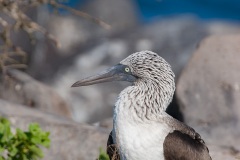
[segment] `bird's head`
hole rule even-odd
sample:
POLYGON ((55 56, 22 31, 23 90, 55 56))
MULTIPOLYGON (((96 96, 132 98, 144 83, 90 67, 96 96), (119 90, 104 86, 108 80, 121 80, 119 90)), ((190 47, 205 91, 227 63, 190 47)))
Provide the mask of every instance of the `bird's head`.
POLYGON ((150 51, 143 51, 132 54, 123 60, 118 64, 104 71, 99 74, 83 79, 73 84, 72 87, 85 86, 100 83, 114 81, 125 81, 132 82, 135 86, 130 88, 136 90, 131 94, 144 93, 148 92, 148 94, 140 94, 145 96, 149 96, 148 99, 153 99, 152 101, 148 101, 150 105, 156 107, 162 111, 164 111, 172 100, 175 89, 174 74, 172 70, 170 65, 161 57, 155 53, 150 51))
POLYGON ((127 71, 130 70, 130 74, 136 77, 136 81, 134 82, 141 81, 149 82, 154 82, 158 83, 162 81, 165 81, 171 85, 175 85, 174 82, 174 78, 175 76, 172 70, 170 65, 161 57, 157 54, 151 51, 140 51, 142 52, 137 52, 129 56, 120 62, 120 64, 124 65, 127 71))
POLYGON ((174 78, 174 74, 172 70, 170 65, 161 57, 155 53, 150 51, 140 51, 142 52, 137 52, 133 54, 132 54, 123 60, 118 64, 98 74, 81 80, 73 84, 72 87, 86 86, 89 85, 106 82, 115 81, 127 81, 136 84, 141 81, 144 81, 148 83, 162 83, 159 85, 167 85, 167 86, 175 88, 174 78))

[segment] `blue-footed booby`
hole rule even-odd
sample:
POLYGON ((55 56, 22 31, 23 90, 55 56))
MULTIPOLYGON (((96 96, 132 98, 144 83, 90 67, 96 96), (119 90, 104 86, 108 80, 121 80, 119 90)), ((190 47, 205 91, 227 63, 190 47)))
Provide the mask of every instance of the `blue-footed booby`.
POLYGON ((208 149, 198 133, 192 128, 168 115, 165 111, 169 104, 172 100, 175 89, 174 74, 169 64, 164 59, 154 52, 148 51, 141 51, 130 55, 118 64, 97 75, 83 79, 73 84, 72 87, 85 86, 103 82, 118 81, 127 81, 132 83, 132 85, 127 87, 120 93, 114 108, 113 121, 113 129, 109 136, 107 147, 107 152, 111 160, 186 160, 211 160, 208 149))

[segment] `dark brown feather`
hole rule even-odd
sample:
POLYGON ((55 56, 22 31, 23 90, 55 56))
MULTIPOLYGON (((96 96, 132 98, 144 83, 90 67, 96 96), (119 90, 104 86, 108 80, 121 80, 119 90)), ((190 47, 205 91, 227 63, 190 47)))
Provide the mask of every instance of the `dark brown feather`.
POLYGON ((120 156, 118 150, 118 148, 116 144, 114 144, 112 134, 112 130, 109 135, 109 137, 107 143, 107 153, 109 156, 110 160, 120 160, 120 156))
POLYGON ((197 137, 194 139, 187 134, 183 133, 179 131, 175 130, 174 132, 168 134, 164 142, 164 154, 165 160, 211 160, 208 149, 205 145, 203 140, 201 138, 197 137))

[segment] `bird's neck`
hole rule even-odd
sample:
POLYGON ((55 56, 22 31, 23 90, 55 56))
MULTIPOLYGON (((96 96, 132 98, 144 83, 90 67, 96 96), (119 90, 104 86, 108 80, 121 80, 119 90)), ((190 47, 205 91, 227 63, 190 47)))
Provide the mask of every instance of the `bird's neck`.
MULTIPOLYGON (((153 81, 147 81, 142 80, 137 82, 132 86, 130 86, 124 89, 120 94, 117 103, 116 101, 115 112, 126 114, 125 116, 137 120, 151 120, 158 119, 165 111, 167 107, 172 99, 172 95, 169 95, 168 86, 157 83, 153 81)), ((173 92, 175 91, 169 91, 171 92, 169 93, 173 92)))

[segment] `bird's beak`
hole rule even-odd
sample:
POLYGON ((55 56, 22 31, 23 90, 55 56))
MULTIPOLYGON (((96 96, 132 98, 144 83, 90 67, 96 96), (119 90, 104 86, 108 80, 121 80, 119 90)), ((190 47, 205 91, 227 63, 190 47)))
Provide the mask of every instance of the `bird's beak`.
POLYGON ((87 86, 90 85, 100 83, 115 81, 125 81, 134 82, 136 79, 136 77, 131 74, 127 74, 122 71, 123 65, 119 64, 119 65, 114 66, 104 71, 99 74, 88 77, 74 83, 71 87, 87 86))

